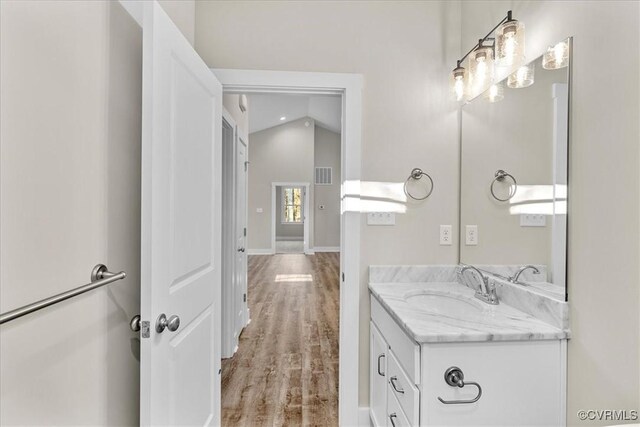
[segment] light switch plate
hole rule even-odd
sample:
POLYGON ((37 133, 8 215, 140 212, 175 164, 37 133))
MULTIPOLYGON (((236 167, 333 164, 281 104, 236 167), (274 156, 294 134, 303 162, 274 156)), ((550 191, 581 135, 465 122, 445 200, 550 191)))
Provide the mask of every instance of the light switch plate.
POLYGON ((372 212, 367 214, 367 225, 384 226, 391 226, 395 225, 395 213, 383 212, 372 212))
POLYGON ((440 245, 452 245, 452 226, 450 225, 440 225, 440 245))
POLYGON ((467 225, 465 229, 465 239, 466 245, 470 246, 474 245, 478 245, 478 226, 476 225, 467 225))
POLYGON ((546 215, 540 214, 520 214, 520 227, 546 227, 546 215))

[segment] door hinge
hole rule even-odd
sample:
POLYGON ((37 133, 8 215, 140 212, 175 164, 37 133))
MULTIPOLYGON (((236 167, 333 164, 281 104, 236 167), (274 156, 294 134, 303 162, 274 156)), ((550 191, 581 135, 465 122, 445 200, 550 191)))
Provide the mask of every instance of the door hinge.
POLYGON ((247 235, 247 228, 245 227, 243 233, 245 238, 247 235))
POLYGON ((245 292, 243 295, 243 301, 246 302, 247 300, 247 295, 245 292))
POLYGON ((141 337, 144 338, 150 338, 150 321, 141 321, 140 323, 141 337))
POLYGON ((248 166, 250 162, 249 161, 245 161, 244 163, 244 167, 245 173, 248 169, 248 166))
POLYGON ((345 276, 343 272, 341 276, 342 276, 342 280, 344 283, 345 279, 345 276))

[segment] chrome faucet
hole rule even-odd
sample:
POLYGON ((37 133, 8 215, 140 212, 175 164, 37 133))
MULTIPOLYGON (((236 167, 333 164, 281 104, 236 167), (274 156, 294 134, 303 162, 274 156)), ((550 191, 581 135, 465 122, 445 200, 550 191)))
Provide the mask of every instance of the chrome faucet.
POLYGON ((532 265, 526 265, 522 267, 508 280, 512 283, 523 284, 522 282, 519 282, 519 278, 522 273, 528 269, 532 269, 534 274, 539 274, 540 272, 538 268, 532 265))
POLYGON ((495 305, 499 304, 499 300, 496 291, 495 283, 491 286, 487 277, 477 268, 473 266, 469 265, 463 265, 463 266, 460 272, 461 277, 465 271, 470 270, 475 271, 480 277, 480 285, 479 289, 475 292, 475 297, 481 300, 486 303, 490 304, 495 305))

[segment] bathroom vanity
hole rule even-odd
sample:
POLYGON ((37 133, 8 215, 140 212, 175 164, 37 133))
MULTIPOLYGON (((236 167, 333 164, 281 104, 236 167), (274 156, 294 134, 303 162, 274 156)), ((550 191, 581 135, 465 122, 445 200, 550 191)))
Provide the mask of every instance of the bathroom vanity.
MULTIPOLYGON (((565 426, 566 378, 566 343, 569 333, 566 323, 567 303, 549 298, 542 294, 522 295, 520 309, 502 302, 496 305, 488 304, 474 297, 476 291, 462 283, 459 266, 415 266, 411 267, 370 267, 371 316, 370 331, 370 418, 374 426, 467 426, 471 425, 504 426, 532 425, 565 426), (554 314, 557 324, 553 325, 534 316, 536 310, 554 314)), ((518 285, 495 282, 499 296, 513 292, 533 292, 510 287, 518 285)))

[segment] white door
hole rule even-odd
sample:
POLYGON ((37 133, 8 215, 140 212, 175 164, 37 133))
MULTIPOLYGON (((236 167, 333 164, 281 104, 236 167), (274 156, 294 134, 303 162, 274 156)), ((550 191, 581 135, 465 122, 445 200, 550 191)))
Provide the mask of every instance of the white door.
POLYGON ((247 298, 247 254, 246 250, 247 234, 247 183, 248 161, 248 148, 246 142, 246 138, 241 137, 237 131, 236 150, 236 219, 235 223, 236 245, 236 255, 235 272, 236 276, 235 287, 235 338, 238 339, 241 332, 248 321, 247 298))
POLYGON ((142 321, 141 342, 140 414, 142 425, 219 425, 220 401, 220 309, 220 159, 222 88, 218 81, 157 3, 144 1, 143 21, 142 212, 141 269, 141 315, 142 321), (163 313, 167 319, 163 328, 160 320, 163 313))

